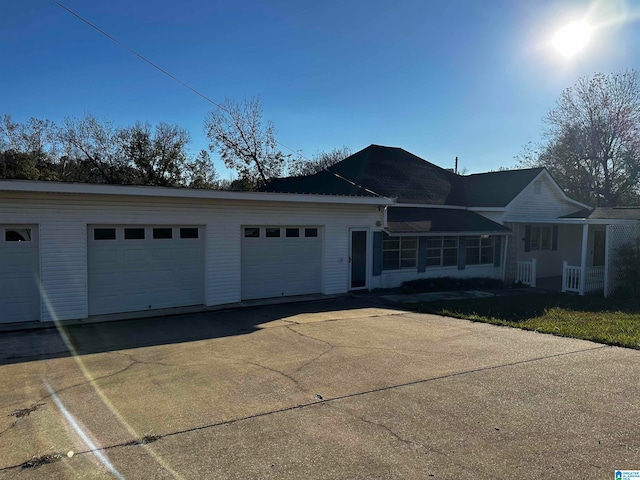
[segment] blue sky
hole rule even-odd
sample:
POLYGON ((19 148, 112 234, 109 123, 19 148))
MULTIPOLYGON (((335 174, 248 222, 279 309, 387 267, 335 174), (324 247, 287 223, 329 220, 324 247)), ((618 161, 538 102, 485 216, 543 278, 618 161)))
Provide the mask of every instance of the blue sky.
MULTIPOLYGON (((309 157, 319 151, 348 145, 354 152, 373 143, 403 148, 439 165, 452 168, 455 155, 470 173, 515 165, 514 157, 528 141, 539 141, 545 115, 563 89, 572 85, 580 76, 640 67, 640 3, 636 0, 575 1, 484 0, 326 1, 129 0, 96 1, 60 0, 68 7, 217 102, 260 95, 266 119, 274 121, 279 141, 309 157), (597 28, 587 48, 571 59, 562 58, 550 44, 554 32, 566 23, 586 17, 597 28)), ((33 116, 59 121, 68 116, 81 116, 86 112, 125 126, 140 121, 176 123, 190 131, 194 153, 207 145, 202 121, 213 106, 129 53, 48 0, 5 1, 0 8, 0 37, 3 65, 0 74, 0 114, 9 114, 19 122, 33 116)), ((217 169, 225 178, 230 175, 217 160, 217 169)))

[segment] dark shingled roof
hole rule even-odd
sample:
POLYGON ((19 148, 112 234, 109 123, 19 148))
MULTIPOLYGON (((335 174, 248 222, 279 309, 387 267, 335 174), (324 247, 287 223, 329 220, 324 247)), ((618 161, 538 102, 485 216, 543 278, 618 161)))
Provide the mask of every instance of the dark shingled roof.
POLYGON ((528 185, 545 169, 543 168, 528 169, 501 171, 477 174, 462 177, 469 207, 505 207, 528 185))
POLYGON ((583 209, 564 216, 563 218, 577 218, 600 219, 612 219, 635 220, 640 220, 640 207, 598 207, 592 210, 583 209))
POLYGON ((460 176, 424 160, 400 148, 371 145, 324 171, 310 176, 275 179, 260 190, 263 191, 285 193, 310 193, 336 195, 379 196, 397 199, 397 203, 404 203, 482 207, 504 207, 529 183, 543 170, 542 168, 488 173, 465 176, 460 176))
POLYGON ((396 234, 439 233, 443 234, 452 233, 478 233, 476 234, 511 232, 508 228, 476 213, 467 210, 457 209, 427 208, 415 207, 387 207, 387 230, 391 233, 396 234))

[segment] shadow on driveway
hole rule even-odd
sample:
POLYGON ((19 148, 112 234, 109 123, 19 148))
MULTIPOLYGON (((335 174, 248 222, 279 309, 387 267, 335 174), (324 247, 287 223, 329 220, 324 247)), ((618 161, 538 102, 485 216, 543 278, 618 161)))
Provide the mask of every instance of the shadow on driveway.
POLYGON ((4 333, 0 335, 0 365, 113 351, 167 344, 174 344, 229 336, 249 334, 271 324, 276 327, 278 322, 293 324, 303 321, 303 315, 379 307, 371 300, 356 298, 338 298, 304 303, 283 304, 140 319, 125 320, 99 323, 68 325, 49 329, 4 333))

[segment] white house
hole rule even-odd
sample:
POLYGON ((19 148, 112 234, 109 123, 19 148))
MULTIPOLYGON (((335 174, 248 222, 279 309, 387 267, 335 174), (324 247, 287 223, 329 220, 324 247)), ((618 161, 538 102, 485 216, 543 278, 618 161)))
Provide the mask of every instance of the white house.
POLYGON ((504 278, 534 284, 565 277, 562 288, 582 292, 604 288, 608 251, 635 232, 639 221, 632 218, 607 219, 565 195, 545 169, 498 172, 463 177, 440 168, 401 149, 372 145, 325 171, 311 176, 275 180, 261 192, 237 192, 133 186, 76 184, 6 180, 0 181, 0 323, 12 322, 99 319, 121 314, 136 316, 203 309, 255 299, 310 294, 337 294, 352 290, 394 287, 409 279, 439 276, 465 276, 504 278))

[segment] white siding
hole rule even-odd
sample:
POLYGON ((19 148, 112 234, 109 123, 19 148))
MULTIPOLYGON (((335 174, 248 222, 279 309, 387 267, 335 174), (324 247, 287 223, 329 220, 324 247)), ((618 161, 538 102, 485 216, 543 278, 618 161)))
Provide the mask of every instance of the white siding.
POLYGON ((504 213, 503 222, 527 222, 546 219, 554 219, 572 213, 581 209, 582 207, 564 199, 557 190, 547 174, 543 174, 540 178, 541 183, 540 194, 535 194, 535 181, 526 187, 507 207, 504 213))
POLYGON ((214 200, 118 197, 104 195, 3 193, 0 197, 0 224, 40 224, 40 260, 43 291, 46 297, 43 303, 42 317, 43 321, 86 318, 88 313, 87 296, 87 224, 165 225, 196 224, 206 226, 205 265, 205 305, 215 305, 239 302, 241 286, 241 225, 299 225, 320 226, 324 229, 322 293, 328 294, 346 292, 348 288, 348 244, 349 226, 372 226, 383 217, 375 205, 314 204, 228 200, 214 200))

